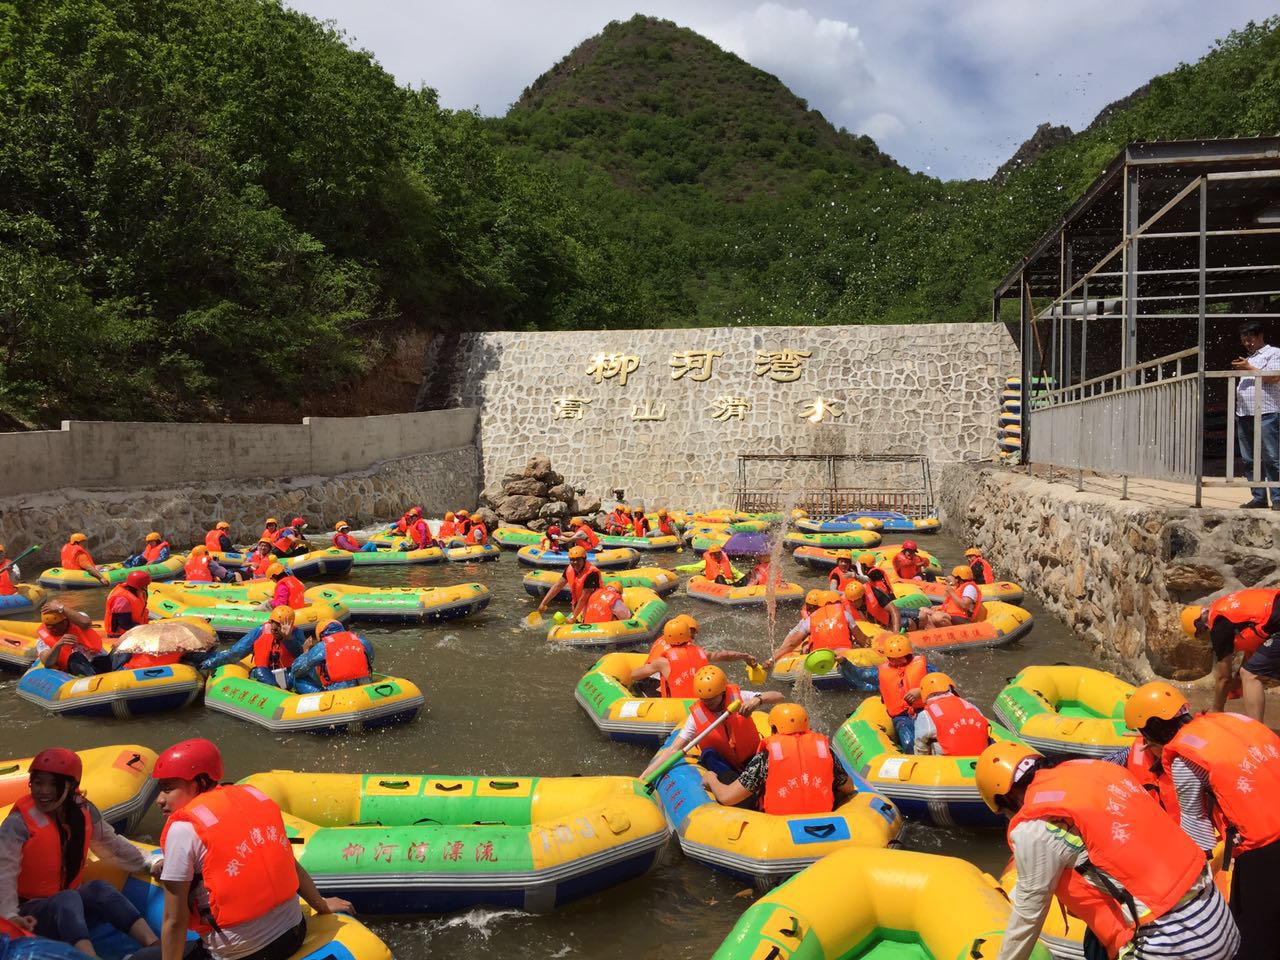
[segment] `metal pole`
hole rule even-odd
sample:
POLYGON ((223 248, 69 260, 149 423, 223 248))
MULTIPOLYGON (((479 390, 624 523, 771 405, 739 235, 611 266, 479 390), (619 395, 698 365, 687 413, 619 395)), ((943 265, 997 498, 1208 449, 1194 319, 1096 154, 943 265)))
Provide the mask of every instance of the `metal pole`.
MULTIPOLYGON (((1137 365, 1137 323, 1136 319, 1138 288, 1138 241, 1133 232, 1139 222, 1139 185, 1140 175, 1137 167, 1129 167, 1126 163, 1125 191, 1124 232, 1126 247, 1124 292, 1125 314, 1124 346, 1122 352, 1125 367, 1137 365)), ((1136 371, 1130 375, 1130 383, 1137 386, 1138 376, 1136 371)))
MULTIPOLYGON (((1196 471, 1194 506, 1198 508, 1202 507, 1202 497, 1204 462, 1204 425, 1205 411, 1206 313, 1207 217, 1208 202, 1207 193, 1207 181, 1201 176, 1199 191, 1199 224, 1198 327, 1198 366, 1196 403, 1195 407, 1196 471)), ((1233 436, 1229 442, 1235 441, 1233 436)))
MULTIPOLYGON (((1064 308, 1063 365, 1062 387, 1069 386, 1072 381, 1072 353, 1074 321, 1067 316, 1064 308)), ((1070 288, 1073 284, 1072 246, 1068 244, 1065 249, 1065 288, 1070 288)))
POLYGON ((1022 428, 1020 451, 1020 459, 1023 464, 1030 462, 1029 451, 1029 441, 1031 432, 1030 387, 1032 373, 1031 346, 1031 332, 1029 328, 1029 305, 1026 287, 1025 263, 1019 277, 1020 301, 1020 328, 1022 344, 1022 375, 1020 385, 1021 400, 1020 411, 1020 420, 1022 428))

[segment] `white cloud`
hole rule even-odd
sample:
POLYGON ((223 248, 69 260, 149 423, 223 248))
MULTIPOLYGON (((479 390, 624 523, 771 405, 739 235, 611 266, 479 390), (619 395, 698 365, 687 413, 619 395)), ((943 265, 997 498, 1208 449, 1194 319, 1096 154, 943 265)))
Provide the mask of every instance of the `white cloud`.
POLYGON ((892 114, 881 112, 870 116, 858 126, 856 132, 869 136, 881 145, 891 142, 905 133, 906 127, 899 118, 892 114))

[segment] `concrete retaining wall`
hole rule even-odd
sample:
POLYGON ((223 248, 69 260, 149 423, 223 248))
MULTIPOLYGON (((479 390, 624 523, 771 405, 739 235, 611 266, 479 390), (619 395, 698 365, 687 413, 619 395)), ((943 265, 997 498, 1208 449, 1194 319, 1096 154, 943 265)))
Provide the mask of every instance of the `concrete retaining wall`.
POLYGON ((160 488, 207 481, 289 476, 327 475, 364 470, 380 462, 466 446, 474 442, 479 410, 451 409, 419 413, 355 418, 306 418, 299 424, 245 424, 135 423, 66 421, 59 431, 0 434, 0 497, 65 489, 121 489, 139 487, 160 488))

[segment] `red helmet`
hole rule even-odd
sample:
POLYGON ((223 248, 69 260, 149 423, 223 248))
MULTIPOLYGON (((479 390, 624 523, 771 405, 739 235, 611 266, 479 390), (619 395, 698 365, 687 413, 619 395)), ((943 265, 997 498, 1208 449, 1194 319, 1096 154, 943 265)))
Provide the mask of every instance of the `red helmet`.
POLYGON ((903 550, 915 551, 918 550, 918 544, 913 540, 905 540, 902 545, 903 550))
POLYGON ((81 758, 74 752, 65 748, 49 748, 42 751, 33 758, 28 770, 29 775, 40 772, 66 776, 78 783, 81 779, 83 770, 81 758))
POLYGON ((221 755, 216 745, 207 739, 196 738, 183 741, 172 746, 160 754, 153 768, 152 777, 157 780, 172 779, 195 780, 201 773, 218 782, 223 778, 223 764, 221 755))
POLYGON ((296 528, 307 525, 305 519, 301 517, 294 517, 292 520, 290 525, 296 528))
POLYGON ((135 570, 128 574, 126 580, 126 586, 137 589, 146 589, 152 582, 152 578, 150 574, 145 571, 135 570))

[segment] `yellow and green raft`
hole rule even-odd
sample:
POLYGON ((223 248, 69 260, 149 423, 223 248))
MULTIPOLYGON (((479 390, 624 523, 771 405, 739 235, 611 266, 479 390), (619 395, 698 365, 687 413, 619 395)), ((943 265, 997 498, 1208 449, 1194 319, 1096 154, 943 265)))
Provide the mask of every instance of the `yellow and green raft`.
MULTIPOLYGON (((134 830, 149 807, 157 786, 150 775, 158 754, 147 747, 134 744, 124 744, 77 750, 83 766, 80 788, 88 799, 99 809, 105 821, 121 834, 134 830)), ((7 815, 11 804, 29 792, 29 767, 33 757, 0 760, 0 819, 7 815)))
POLYGON ((1029 745, 1048 755, 1102 758, 1129 745, 1136 734, 1125 727, 1124 704, 1136 688, 1111 674, 1091 668, 1068 666, 1033 666, 1022 669, 998 696, 994 708, 996 717, 1029 745))
MULTIPOLYGON (((697 599, 726 606, 764 606, 771 600, 769 587, 764 585, 736 586, 732 584, 721 584, 696 574, 687 582, 686 589, 688 595, 697 599)), ((784 581, 776 585, 771 593, 775 603, 802 603, 806 590, 797 583, 784 581)))
POLYGON ((601 731, 615 741, 657 745, 685 722, 694 700, 681 698, 647 697, 634 693, 631 687, 631 672, 647 662, 647 653, 607 653, 581 678, 575 690, 575 699, 601 731))
POLYGON ((644 587, 623 588, 622 599, 632 613, 631 618, 594 624, 576 623, 564 623, 553 625, 548 632, 549 640, 570 646, 591 648, 632 646, 653 641, 659 634, 668 616, 668 605, 655 592, 644 587))
MULTIPOLYGON (((351 620, 386 623, 438 622, 455 619, 477 612, 487 606, 492 597, 488 587, 479 583, 465 583, 459 585, 436 587, 372 587, 343 584, 325 584, 306 588, 304 595, 310 605, 323 605, 348 610, 351 620)), ((253 581, 246 583, 197 583, 178 581, 169 586, 192 594, 260 605, 273 596, 275 585, 269 581, 253 581)))
MULTIPOLYGON (((154 581, 168 580, 181 574, 185 566, 186 554, 172 553, 169 558, 157 563, 126 567, 121 563, 98 564, 98 569, 107 578, 107 587, 123 584, 131 572, 140 571, 148 573, 154 581)), ((83 589, 102 588, 102 583, 82 569, 69 570, 61 567, 53 567, 42 572, 39 578, 39 585, 60 589, 83 589)))
MULTIPOLYGON (((241 637, 270 618, 270 612, 261 601, 222 596, 216 591, 209 591, 202 588, 200 592, 178 588, 170 584, 155 584, 148 590, 148 608, 152 616, 158 618, 196 618, 208 622, 222 638, 241 637)), ((346 623, 352 615, 342 602, 315 601, 295 611, 295 625, 302 629, 312 631, 321 620, 332 619, 346 623)), ((233 590, 235 585, 225 585, 228 590, 233 590)))
POLYGON ((791 549, 808 546, 829 549, 845 549, 854 550, 875 547, 881 543, 881 534, 876 531, 859 529, 840 533, 812 533, 800 531, 790 531, 783 536, 784 547, 791 549))
MULTIPOLYGON (((679 587, 680 577, 673 571, 658 567, 637 567, 631 569, 612 571, 602 571, 603 584, 615 586, 620 589, 631 587, 645 587, 664 597, 679 587)), ((560 572, 542 569, 534 569, 525 574, 522 581, 525 591, 532 596, 539 598, 545 596, 561 576, 560 572)), ((552 602, 570 602, 570 593, 567 586, 563 586, 552 602)))

